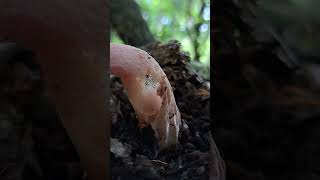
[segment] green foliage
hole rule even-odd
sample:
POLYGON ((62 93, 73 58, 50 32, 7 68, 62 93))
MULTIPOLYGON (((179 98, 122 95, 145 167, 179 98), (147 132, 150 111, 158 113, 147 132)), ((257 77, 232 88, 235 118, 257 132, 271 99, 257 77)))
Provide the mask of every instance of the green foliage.
POLYGON ((210 5, 208 0, 204 1, 205 7, 201 15, 200 13, 202 2, 198 0, 135 0, 140 5, 144 19, 148 22, 151 31, 157 39, 163 42, 170 40, 175 39, 179 40, 182 44, 184 49, 194 58, 194 52, 192 39, 196 32, 194 28, 195 24, 199 23, 203 25, 201 25, 199 37, 197 39, 198 43, 200 44, 199 53, 201 55, 199 60, 204 63, 208 63, 210 56, 210 38, 209 34, 210 18, 210 5))
MULTIPOLYGON (((210 55, 210 0, 136 0, 136 1, 140 7, 143 17, 147 22, 152 33, 157 40, 164 42, 175 39, 181 42, 183 50, 190 53, 191 59, 198 62, 196 63, 198 68, 203 69, 199 72, 204 72, 204 75, 209 79, 209 73, 210 55), (196 58, 195 44, 198 43, 197 53, 200 58, 196 58)), ((116 34, 112 34, 111 37, 112 42, 121 42, 116 34)))
POLYGON ((111 41, 111 42, 116 43, 123 43, 123 42, 113 30, 111 32, 111 39, 110 37, 111 41))

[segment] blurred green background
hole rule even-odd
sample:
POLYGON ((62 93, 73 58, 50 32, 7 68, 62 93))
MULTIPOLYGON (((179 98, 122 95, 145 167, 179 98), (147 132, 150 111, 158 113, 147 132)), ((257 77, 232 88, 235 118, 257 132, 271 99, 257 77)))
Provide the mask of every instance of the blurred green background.
MULTIPOLYGON (((136 0, 136 2, 140 7, 141 12, 144 19, 147 23, 151 32, 156 40, 164 43, 174 39, 181 42, 183 50, 189 53, 193 66, 199 73, 203 75, 205 79, 210 79, 210 13, 210 0, 136 0)), ((111 32, 111 42, 122 42, 114 31, 111 32)))

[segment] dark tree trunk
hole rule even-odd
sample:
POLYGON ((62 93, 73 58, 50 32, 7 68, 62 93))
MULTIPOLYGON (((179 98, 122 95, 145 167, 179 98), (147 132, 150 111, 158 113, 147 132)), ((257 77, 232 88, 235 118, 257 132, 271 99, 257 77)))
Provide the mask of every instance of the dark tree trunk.
POLYGON ((213 137, 225 161, 227 172, 227 180, 250 179, 258 180, 283 179, 320 179, 320 175, 316 173, 315 167, 319 167, 320 156, 314 156, 314 152, 319 152, 320 148, 318 141, 319 134, 320 123, 312 120, 319 119, 320 100, 319 93, 314 93, 305 85, 308 81, 302 71, 296 71, 301 67, 299 61, 295 60, 281 39, 275 34, 271 25, 264 20, 259 6, 254 5, 251 0, 243 1, 224 0, 215 2, 214 7, 213 37, 214 75, 212 79, 214 100, 213 114, 214 118, 213 124, 214 130, 213 137), (319 104, 310 107, 310 102, 319 104), (303 132, 308 132, 308 136, 304 136, 303 132), (310 94, 307 98, 306 94, 310 94))
POLYGON ((110 0, 111 14, 111 24, 122 40, 126 44, 139 47, 149 44, 155 41, 155 40, 149 29, 147 24, 144 20, 140 11, 140 9, 136 2, 132 0, 110 0))

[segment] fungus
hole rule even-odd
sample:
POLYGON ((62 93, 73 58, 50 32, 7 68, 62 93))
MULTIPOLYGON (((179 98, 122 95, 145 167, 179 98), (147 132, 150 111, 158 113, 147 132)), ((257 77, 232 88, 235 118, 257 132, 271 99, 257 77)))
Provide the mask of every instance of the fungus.
POLYGON ((0 2, 0 41, 13 42, 29 49, 34 53, 36 61, 40 66, 43 77, 46 82, 48 93, 53 102, 65 128, 80 157, 84 169, 85 169, 90 180, 102 180, 106 179, 109 172, 107 165, 108 158, 107 153, 107 145, 108 141, 107 137, 108 123, 107 124, 108 113, 106 107, 106 84, 107 74, 105 69, 106 63, 106 51, 105 47, 106 39, 106 24, 107 14, 105 10, 107 2, 103 1, 72 0, 68 1, 60 0, 45 1, 33 0, 29 1, 15 0, 4 0, 0 2))
POLYGON ((176 104, 173 92, 170 84, 165 74, 157 61, 146 52, 140 49, 126 45, 110 44, 110 65, 111 73, 119 77, 128 94, 128 98, 136 113, 139 121, 138 125, 141 129, 149 125, 150 125, 154 131, 159 145, 161 149, 173 147, 177 144, 179 129, 181 122, 181 118, 179 110, 176 104))

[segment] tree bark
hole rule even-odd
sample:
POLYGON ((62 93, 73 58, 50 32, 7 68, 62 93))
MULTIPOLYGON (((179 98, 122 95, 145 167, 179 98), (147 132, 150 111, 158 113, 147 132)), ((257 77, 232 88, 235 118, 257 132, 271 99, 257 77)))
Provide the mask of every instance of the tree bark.
POLYGON ((139 7, 134 0, 110 0, 111 15, 111 24, 118 34, 124 43, 130 45, 138 47, 146 45, 151 43, 155 41, 155 40, 149 29, 147 24, 143 18, 139 7))

